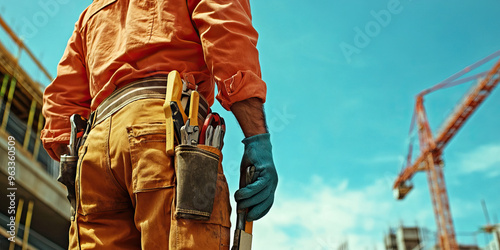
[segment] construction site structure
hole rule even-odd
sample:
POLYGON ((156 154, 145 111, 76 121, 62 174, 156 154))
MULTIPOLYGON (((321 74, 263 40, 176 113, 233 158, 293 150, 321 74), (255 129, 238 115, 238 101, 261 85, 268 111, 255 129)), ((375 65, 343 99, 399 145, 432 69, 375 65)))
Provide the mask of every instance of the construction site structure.
POLYGON ((389 233, 384 237, 384 244, 386 250, 408 250, 419 249, 418 247, 421 245, 422 239, 421 233, 419 227, 407 227, 401 226, 396 229, 389 229, 389 233))
POLYGON ((487 216, 488 224, 484 226, 480 229, 480 231, 485 233, 490 234, 494 237, 493 238, 489 244, 483 249, 486 250, 500 250, 500 224, 491 224, 489 223, 489 219, 487 216))
POLYGON ((429 89, 424 90, 416 96, 416 102, 415 109, 410 128, 410 136, 416 125, 418 132, 420 151, 420 155, 412 162, 413 145, 410 141, 409 151, 406 160, 406 164, 393 185, 394 194, 397 199, 403 199, 413 187, 411 183, 411 179, 413 175, 420 171, 426 171, 437 226, 438 242, 440 249, 447 250, 455 250, 459 249, 455 234, 443 172, 443 167, 442 154, 445 147, 473 113, 497 85, 500 78, 500 60, 488 71, 460 79, 459 78, 489 61, 500 56, 500 50, 468 67, 445 80, 441 83, 429 89), (433 136, 427 117, 424 105, 424 96, 439 89, 453 86, 475 80, 478 82, 469 91, 442 125, 436 136, 433 136))
POLYGON ((495 229, 496 230, 492 232, 493 238, 491 242, 483 249, 486 250, 500 250, 500 224, 497 224, 495 229))
POLYGON ((51 81, 51 76, 23 42, 9 27, 0 16, 0 167, 0 240, 0 249, 66 249, 68 245, 67 233, 69 228, 70 208, 69 203, 66 198, 66 189, 56 181, 59 169, 58 163, 52 160, 41 145, 40 134, 44 124, 44 119, 41 113, 42 105, 42 85, 34 80, 24 67, 19 63, 21 56, 25 56, 34 63, 36 71, 42 74, 46 81, 51 81))
MULTIPOLYGON (((411 227, 401 225, 397 228, 390 228, 389 233, 384 236, 384 245, 386 250, 441 250, 441 248, 435 244, 435 239, 431 234, 429 230, 415 226, 411 227)), ((479 248, 476 244, 471 245, 460 245, 457 250, 494 250, 492 249, 485 248, 483 249, 479 248)))

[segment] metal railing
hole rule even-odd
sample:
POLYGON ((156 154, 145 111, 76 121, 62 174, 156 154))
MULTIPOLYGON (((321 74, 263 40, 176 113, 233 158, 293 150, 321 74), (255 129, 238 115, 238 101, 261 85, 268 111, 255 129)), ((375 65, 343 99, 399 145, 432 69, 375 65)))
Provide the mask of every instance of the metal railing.
MULTIPOLYGON (((58 174, 59 168, 58 162, 54 161, 43 148, 40 142, 37 144, 37 140, 40 141, 40 138, 36 138, 39 133, 31 133, 28 141, 27 151, 31 153, 34 159, 32 160, 39 162, 44 170, 53 178, 56 179, 58 174), (38 146, 38 153, 39 154, 35 155, 36 146, 38 146)), ((27 131, 27 124, 20 119, 13 113, 9 112, 7 123, 5 127, 5 131, 12 136, 19 142, 23 142, 25 138, 27 131)), ((1 105, 4 102, 0 101, 0 113, 0 117, 3 117, 5 110, 5 105, 1 105)))

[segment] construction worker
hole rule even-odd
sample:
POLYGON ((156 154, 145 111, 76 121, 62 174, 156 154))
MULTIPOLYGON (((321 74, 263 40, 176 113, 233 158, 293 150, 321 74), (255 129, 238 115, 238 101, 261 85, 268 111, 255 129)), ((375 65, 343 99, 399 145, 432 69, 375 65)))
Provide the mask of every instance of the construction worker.
POLYGON ((214 102, 215 84, 218 90, 216 97, 224 108, 232 111, 238 121, 245 136, 242 167, 255 165, 257 181, 235 192, 239 208, 249 208, 248 221, 257 220, 264 216, 272 206, 278 179, 273 161, 269 134, 267 130, 263 108, 266 95, 266 86, 262 79, 256 46, 258 35, 252 26, 249 0, 95 0, 80 16, 58 67, 56 79, 45 89, 43 112, 46 122, 41 136, 45 150, 56 160, 67 152, 70 130, 69 117, 74 113, 88 118, 92 111, 97 111, 91 121, 100 121, 93 124, 85 142, 78 150, 79 158, 76 179, 76 213, 72 218, 69 236, 71 249, 228 249, 230 234, 230 209, 227 184, 221 169, 218 174, 215 201, 209 221, 182 219, 174 217, 175 172, 172 158, 165 153, 165 115, 162 107, 164 100, 154 97, 160 81, 166 84, 166 75, 176 69, 190 89, 197 89, 210 105, 214 102), (144 91, 146 98, 136 98, 135 91, 144 91))

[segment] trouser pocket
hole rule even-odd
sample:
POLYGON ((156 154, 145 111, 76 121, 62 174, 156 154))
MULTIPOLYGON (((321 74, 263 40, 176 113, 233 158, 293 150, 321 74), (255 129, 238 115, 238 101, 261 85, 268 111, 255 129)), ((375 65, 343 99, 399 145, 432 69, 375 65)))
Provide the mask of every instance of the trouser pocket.
POLYGON ((166 155, 165 148, 166 137, 165 132, 165 124, 161 123, 146 123, 144 124, 139 124, 127 127, 129 139, 130 155, 132 170, 132 189, 135 194, 154 191, 165 188, 170 188, 174 186, 174 174, 170 157, 166 155))
POLYGON ((176 189, 176 201, 175 214, 176 218, 200 220, 209 220, 213 209, 216 192, 217 176, 219 163, 221 159, 217 153, 207 150, 207 145, 203 148, 190 145, 180 145, 175 148, 175 171, 177 184, 176 189))

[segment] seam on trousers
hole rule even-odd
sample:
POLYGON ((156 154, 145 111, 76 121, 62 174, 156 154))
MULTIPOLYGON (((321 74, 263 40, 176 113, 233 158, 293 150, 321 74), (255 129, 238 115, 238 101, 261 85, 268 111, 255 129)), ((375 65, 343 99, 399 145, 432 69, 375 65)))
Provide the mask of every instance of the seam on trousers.
POLYGON ((83 158, 84 158, 87 152, 88 148, 86 145, 82 145, 85 147, 82 155, 80 159, 78 160, 80 161, 77 167, 78 169, 78 188, 75 190, 78 190, 78 195, 76 195, 77 200, 75 210, 75 216, 74 220, 75 220, 76 233, 77 245, 79 250, 81 250, 80 237, 80 233, 78 220, 80 216, 78 212, 79 206, 80 208, 81 198, 81 171, 83 162, 83 158))
POLYGON ((175 242, 174 247, 174 249, 178 249, 180 244, 179 241, 180 241, 179 236, 179 229, 178 231, 179 226, 178 223, 179 223, 176 219, 175 223, 175 225, 172 229, 172 227, 174 224, 173 222, 175 218, 174 218, 175 216, 173 211, 175 211, 176 190, 178 188, 175 186, 173 197, 171 205, 171 229, 170 228, 171 232, 173 228, 175 234, 174 237, 175 242))
MULTIPOLYGON (((114 183, 116 187, 120 190, 124 192, 128 197, 128 191, 123 187, 120 184, 113 173, 111 167, 110 152, 110 148, 109 144, 111 135, 112 119, 113 115, 107 118, 109 119, 108 124, 106 139, 106 170, 110 176, 114 183)), ((106 122, 106 119, 105 121, 102 122, 106 122)))
POLYGON ((222 226, 219 226, 219 250, 223 248, 222 235, 222 226))
POLYGON ((157 6, 156 5, 156 1, 148 1, 148 2, 150 6, 148 6, 150 10, 152 18, 150 26, 150 29, 148 41, 145 43, 150 43, 151 41, 154 29, 155 19, 155 10, 157 6))

